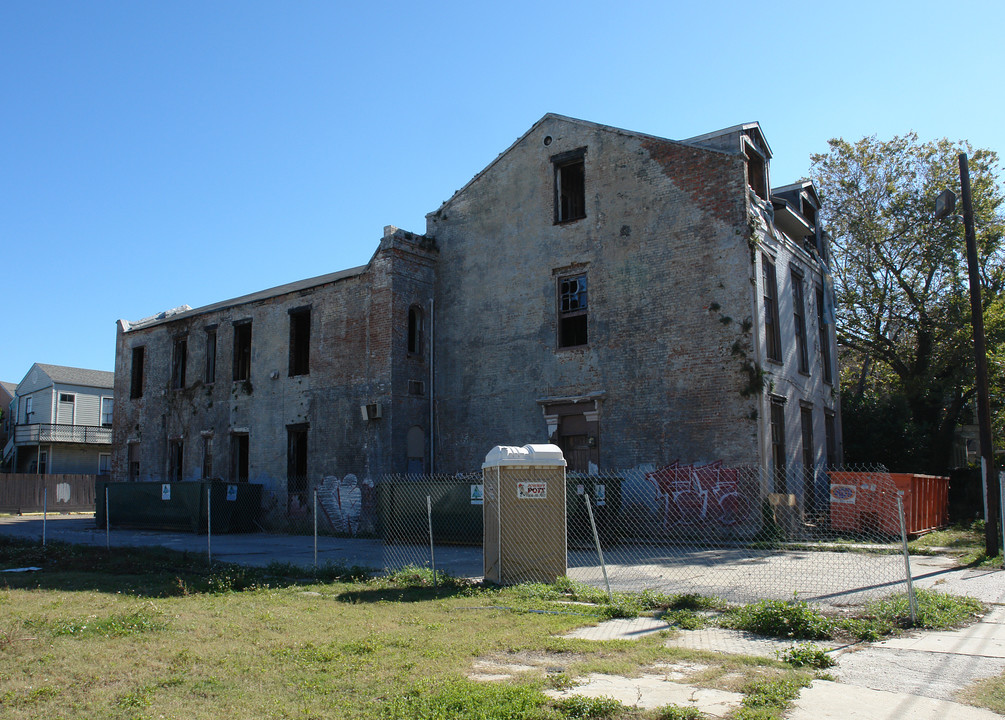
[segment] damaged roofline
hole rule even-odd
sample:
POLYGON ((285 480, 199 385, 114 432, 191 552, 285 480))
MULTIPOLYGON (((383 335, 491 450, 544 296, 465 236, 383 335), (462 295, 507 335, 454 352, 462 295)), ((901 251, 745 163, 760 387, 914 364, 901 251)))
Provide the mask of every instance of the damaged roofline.
POLYGON ((177 312, 170 310, 159 313, 151 317, 132 322, 120 319, 118 323, 124 332, 152 327, 180 319, 189 318, 226 308, 239 306, 338 281, 363 274, 373 261, 372 260, 365 265, 282 285, 193 309, 184 309, 176 308, 177 312))
MULTIPOLYGON (((736 155, 736 153, 708 147, 692 145, 691 141, 698 138, 693 138, 686 140, 674 140, 646 133, 638 132, 549 112, 544 115, 510 145, 459 189, 455 192, 434 211, 426 214, 427 221, 443 211, 458 196, 484 175, 547 120, 553 119, 590 127, 600 131, 609 132, 614 134, 691 147, 696 147, 704 151, 726 155, 736 155)), ((735 128, 757 127, 760 134, 759 124, 755 123, 735 126, 735 128)), ((727 132, 725 130, 709 134, 709 137, 727 132)), ((760 137, 767 149, 767 144, 761 133, 760 137)))

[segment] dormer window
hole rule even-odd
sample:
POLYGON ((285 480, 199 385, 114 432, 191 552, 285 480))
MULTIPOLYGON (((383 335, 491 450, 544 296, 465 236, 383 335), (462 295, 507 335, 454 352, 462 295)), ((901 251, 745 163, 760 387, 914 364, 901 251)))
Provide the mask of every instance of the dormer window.
POLYGON ((765 158, 758 149, 748 142, 744 142, 744 152, 747 162, 747 177, 749 186, 757 196, 766 202, 768 201, 767 163, 765 158))

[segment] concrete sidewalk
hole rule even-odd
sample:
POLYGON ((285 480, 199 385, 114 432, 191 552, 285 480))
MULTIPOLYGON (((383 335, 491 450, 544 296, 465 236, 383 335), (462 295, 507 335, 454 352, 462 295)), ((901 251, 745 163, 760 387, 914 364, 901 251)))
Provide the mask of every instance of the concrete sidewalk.
MULTIPOLYGON (((857 644, 844 647, 817 643, 831 651, 838 665, 829 671, 838 681, 817 680, 804 690, 786 717, 792 720, 1000 720, 1001 714, 955 702, 959 691, 977 681, 1005 673, 1005 605, 999 604, 1005 589, 1005 571, 973 571, 961 580, 973 596, 995 605, 979 622, 959 630, 935 632, 913 632, 875 644, 857 644)), ((689 693, 685 678, 674 680, 667 676, 647 675, 640 678, 621 678, 600 675, 587 678, 585 683, 561 694, 607 695, 626 699, 643 707, 657 707, 670 703, 687 705, 683 698, 713 717, 721 717, 740 704, 742 697, 727 698, 723 694, 689 693)), ((734 631, 715 628, 680 632, 667 640, 666 645, 726 654, 758 655, 773 658, 793 643, 734 631)), ((594 640, 634 639, 669 629, 666 622, 651 618, 636 618, 628 620, 614 620, 572 632, 569 636, 594 640)))

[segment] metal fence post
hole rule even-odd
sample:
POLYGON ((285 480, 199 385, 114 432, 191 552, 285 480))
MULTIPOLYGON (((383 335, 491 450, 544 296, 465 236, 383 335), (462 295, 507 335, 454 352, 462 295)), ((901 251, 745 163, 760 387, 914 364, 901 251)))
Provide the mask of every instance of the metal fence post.
POLYGON ((212 564, 211 540, 211 516, 212 512, 211 501, 211 484, 207 484, 207 555, 209 564, 212 564))
POLYGON ((317 530, 318 522, 317 524, 318 502, 318 490, 316 485, 314 489, 313 518, 313 531, 314 553, 314 566, 316 572, 318 563, 318 534, 317 530))
POLYGON ((590 497, 588 493, 584 493, 584 498, 590 522, 595 545, 602 571, 608 596, 610 602, 613 603, 613 598, 602 550, 592 508, 590 501, 590 497))
POLYGON ((433 583, 435 589, 438 583, 437 578, 435 562, 433 534, 431 500, 431 496, 427 495, 427 512, 428 528, 430 548, 430 555, 433 577, 433 583))
POLYGON ((901 535, 902 546, 905 566, 906 581, 908 590, 910 614, 912 625, 916 624, 917 620, 917 603, 913 586, 913 579, 910 565, 910 561, 907 538, 905 516, 902 496, 898 491, 897 498, 897 505, 901 535))
POLYGON ((43 516, 42 539, 42 546, 45 547, 46 543, 46 536, 47 514, 47 487, 43 487, 43 516))
POLYGON ((106 550, 110 550, 110 526, 109 503, 109 489, 106 484, 105 489, 104 498, 106 522, 106 550))

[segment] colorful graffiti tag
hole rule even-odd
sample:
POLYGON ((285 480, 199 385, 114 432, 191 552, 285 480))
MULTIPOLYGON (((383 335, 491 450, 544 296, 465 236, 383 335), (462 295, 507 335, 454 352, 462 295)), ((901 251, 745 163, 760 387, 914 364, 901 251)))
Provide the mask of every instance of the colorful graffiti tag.
POLYGON ((705 465, 681 465, 677 462, 646 474, 646 479, 655 487, 657 504, 660 512, 660 522, 665 530, 676 526, 693 525, 732 527, 746 519, 753 504, 741 482, 744 473, 743 469, 723 467, 721 460, 705 465))

